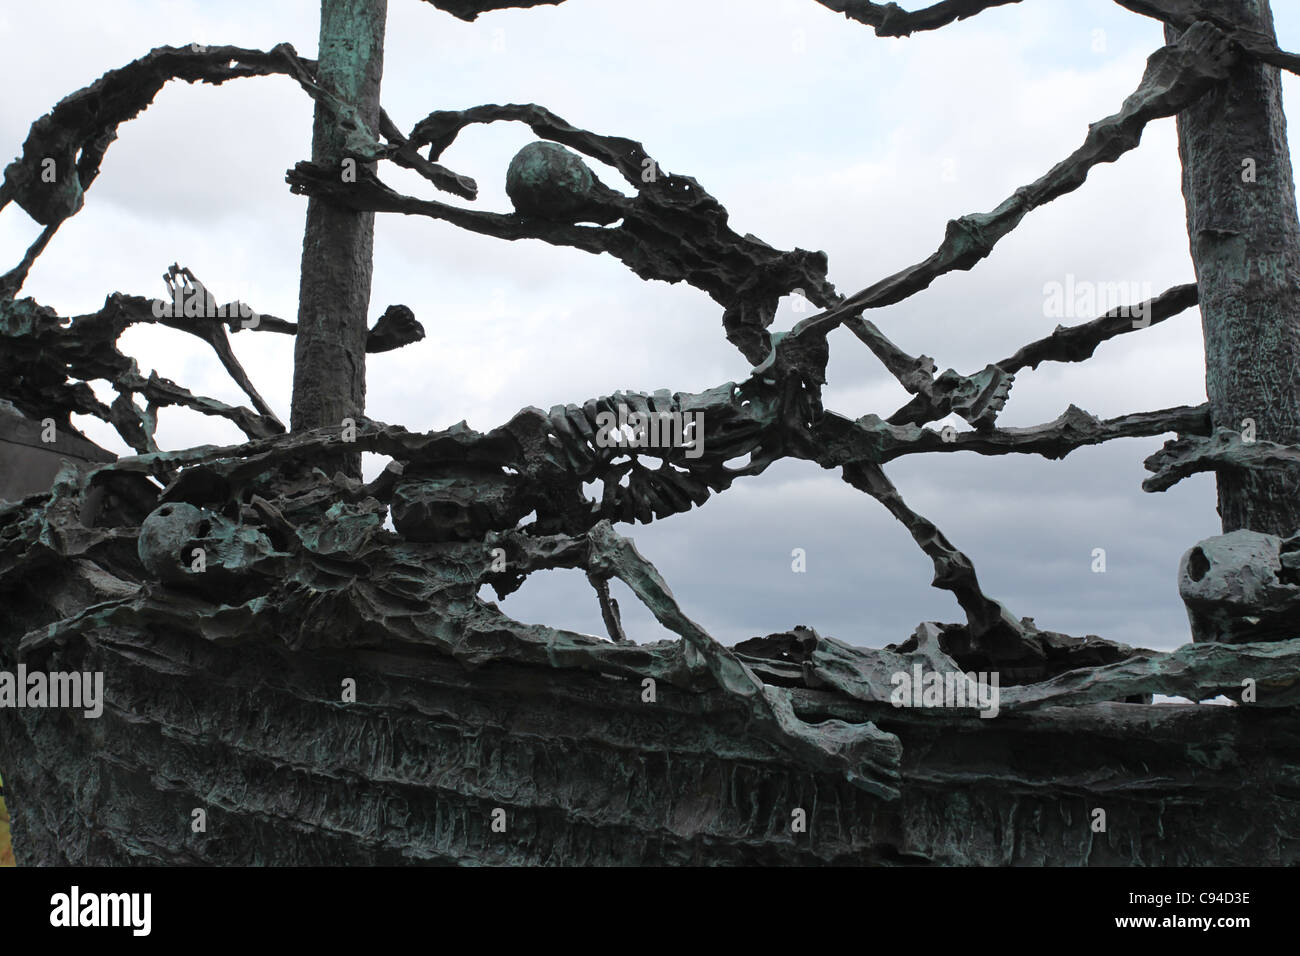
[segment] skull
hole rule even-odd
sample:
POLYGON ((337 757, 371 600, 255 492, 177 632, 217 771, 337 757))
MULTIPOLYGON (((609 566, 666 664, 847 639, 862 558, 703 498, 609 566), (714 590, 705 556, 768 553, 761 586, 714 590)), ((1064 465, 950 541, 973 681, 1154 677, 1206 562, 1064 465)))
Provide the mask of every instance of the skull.
POLYGON ((147 572, 162 582, 172 584, 199 584, 205 575, 215 574, 217 578, 244 571, 275 552, 268 538, 256 528, 237 524, 219 514, 182 502, 167 502, 151 512, 141 524, 136 551, 147 572))
POLYGON ((1297 539, 1282 540, 1276 536, 1245 530, 1240 530, 1201 541, 1181 558, 1178 590, 1187 608, 1194 641, 1230 643, 1286 640, 1300 635, 1300 580, 1295 575, 1297 539))
POLYGON ((610 224, 623 216, 618 204, 624 197, 602 183, 579 156, 554 143, 534 142, 521 149, 511 161, 507 170, 506 191, 519 214, 560 222, 577 223, 583 221, 610 224))

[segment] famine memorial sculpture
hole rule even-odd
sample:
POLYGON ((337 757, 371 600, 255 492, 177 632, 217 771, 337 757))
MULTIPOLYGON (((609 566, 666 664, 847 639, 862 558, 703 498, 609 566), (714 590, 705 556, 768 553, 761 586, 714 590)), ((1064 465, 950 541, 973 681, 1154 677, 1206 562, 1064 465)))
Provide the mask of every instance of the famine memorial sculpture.
MULTIPOLYGON (((45 228, 20 262, 0 278, 0 383, 5 441, 0 513, 0 760, 17 864, 686 864, 1300 864, 1300 241, 1279 71, 1300 72, 1300 56, 1278 49, 1268 0, 1116 0, 1165 26, 1166 40, 1118 111, 1090 125, 1080 147, 990 211, 953 218, 930 257, 847 296, 827 281, 827 256, 734 233, 722 204, 651 145, 583 128, 537 104, 435 110, 403 133, 379 104, 387 0, 322 0, 319 57, 228 46, 160 47, 70 95, 34 122, 0 194, 45 228), (421 215, 502 240, 532 239, 616 258, 641 279, 688 283, 716 301, 726 337, 753 371, 700 392, 627 391, 522 411, 495 429, 416 432, 365 417, 365 356, 435 337, 404 304, 369 322, 375 214, 421 215), (32 264, 85 199, 120 125, 139 115, 169 80, 215 84, 276 74, 292 78, 315 103, 312 155, 286 174, 307 208, 297 322, 220 301, 188 267, 167 270, 168 299, 113 292, 95 313, 65 317, 20 293, 32 264), (1044 630, 983 591, 971 561, 887 477, 889 462, 920 453, 1063 457, 1079 447, 1127 437, 1152 439, 1145 490, 1161 492, 1194 472, 1216 473, 1223 535, 1187 545, 1177 586, 1189 612, 1188 643, 1169 653, 1044 630), (788 621, 730 648, 706 633, 672 594, 673 568, 651 566, 626 532, 706 503, 786 457, 832 469, 904 525, 966 617, 961 623, 922 623, 887 649, 860 648, 788 621), (868 318, 953 272, 973 269, 1025 218, 1136 147, 1148 122, 1175 116, 1196 281, 1053 332, 966 374, 907 353, 868 318), (1209 403, 1099 418, 1075 405, 1035 428, 998 427, 1016 375, 1044 363, 1089 361, 1098 346, 1200 307, 1209 403), (492 213, 403 194, 383 182, 386 161, 465 201, 477 197, 476 182, 439 161, 469 125, 521 122, 538 137, 500 171, 514 209, 492 213), (156 323, 205 340, 249 399, 234 407, 142 370, 116 344, 128 327, 156 323), (557 567, 585 571, 609 634, 601 638, 513 620, 478 590, 509 596, 533 573, 557 567), (845 326, 913 397, 891 414, 848 418, 823 405, 831 331, 845 326), (294 335, 293 408, 287 429, 233 355, 230 335, 294 335), (227 418, 248 436, 240 446, 159 449, 156 412, 169 405, 227 418), (620 579, 675 638, 648 644, 624 626, 609 582, 620 579), (76 433, 72 413, 109 421, 136 454, 117 459, 76 433), (779 300, 797 290, 819 308, 785 333, 770 331, 779 300), (375 481, 361 480, 362 451, 392 459, 375 481), (603 184, 588 159, 618 171, 632 196, 603 184), (108 383, 117 399, 101 402, 90 382, 108 383), (935 426, 955 412, 970 428, 935 426), (1153 693, 1189 700, 1155 707, 1153 693)), ((814 0, 890 38, 942 28, 1015 0, 947 0, 914 12, 862 0, 814 0)), ((564 0, 426 0, 456 17, 564 0)))

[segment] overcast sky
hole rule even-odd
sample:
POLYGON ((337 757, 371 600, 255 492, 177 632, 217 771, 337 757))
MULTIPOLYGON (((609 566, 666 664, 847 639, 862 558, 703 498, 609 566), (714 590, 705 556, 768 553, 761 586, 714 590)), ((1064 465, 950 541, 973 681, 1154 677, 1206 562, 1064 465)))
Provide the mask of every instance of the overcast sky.
MULTIPOLYGON (((833 282, 847 295, 931 254, 951 217, 989 210, 1078 147, 1090 123, 1116 112, 1162 39, 1161 26, 1105 0, 1026 0, 911 39, 884 39, 809 0, 569 0, 559 7, 485 14, 469 25, 416 0, 389 0, 382 103, 403 130, 433 110, 512 102, 542 104, 579 127, 640 140, 665 170, 693 176, 730 210, 732 227, 778 247, 826 250, 833 282)), ((372 319, 394 302, 410 305, 428 333, 422 343, 368 358, 368 416, 426 431, 464 420, 486 432, 526 406, 582 401, 620 389, 694 391, 748 377, 749 363, 723 338, 720 307, 690 286, 641 282, 613 258, 530 241, 505 243, 424 218, 385 215, 377 219, 372 319)), ((67 315, 96 311, 110 291, 162 297, 161 273, 174 261, 191 268, 222 301, 239 298, 262 312, 295 318, 305 201, 285 186, 284 171, 309 156, 312 103, 290 79, 273 76, 202 87, 172 82, 140 118, 122 127, 80 214, 67 222, 34 268, 23 292, 67 315)), ((886 469, 904 497, 974 560, 984 591, 1044 628, 1168 650, 1190 639, 1175 579, 1180 554, 1218 529, 1213 478, 1201 474, 1160 495, 1141 492, 1142 460, 1162 445, 1159 437, 1078 450, 1059 463, 1030 456, 912 455, 886 469), (1106 549, 1106 573, 1093 573, 1093 549, 1106 549)), ((850 643, 878 646, 904 640, 921 620, 962 621, 952 595, 929 587, 932 564, 879 504, 811 463, 785 460, 692 511, 649 526, 619 526, 662 572, 687 614, 726 644, 804 624, 850 643), (807 551, 807 573, 792 572, 791 549, 807 551)), ((981 264, 871 318, 902 347, 968 374, 1074 319, 1045 315, 1045 282, 1128 282, 1153 294, 1192 279, 1173 119, 1149 125, 1139 149, 1093 171, 1082 189, 1034 213, 981 264)), ((196 42, 266 48, 283 41, 316 56, 318 0, 87 1, 8 5, 0 14, 0 141, 16 157, 31 123, 63 96, 158 45, 196 42)), ((1021 372, 1000 424, 1023 427, 1054 419, 1072 402, 1103 417, 1206 400, 1199 315, 1195 311, 1101 346, 1092 362, 1021 372)), ((183 333, 153 327, 130 330, 120 344, 142 367, 232 404, 248 404, 208 349, 183 333)), ((891 414, 908 396, 854 337, 833 332, 826 406, 844 415, 891 414)), ((537 573, 502 606, 519 619, 604 634, 594 596, 580 571, 537 573)), ((480 184, 475 208, 509 212, 503 186, 509 158, 534 136, 518 123, 470 127, 442 159, 480 184)), ((233 346, 261 392, 287 423, 293 365, 290 337, 242 332, 233 346)), ((164 448, 243 440, 232 424, 180 409, 162 410, 157 438, 164 448)), ((13 204, 0 215, 0 263, 15 263, 40 229, 13 204)), ((641 642, 667 635, 616 581, 630 635, 641 642)), ((412 174, 385 164, 380 176, 401 192, 459 203, 412 174)), ((1300 49, 1300 9, 1274 2, 1281 47, 1300 49)), ((128 451, 108 425, 79 419, 88 435, 119 454, 128 451)), ((788 329, 800 316, 786 300, 774 329, 788 329)), ((1300 102, 1295 79, 1284 79, 1287 103, 1300 102)), ((607 185, 623 185, 611 169, 597 169, 607 185)))

